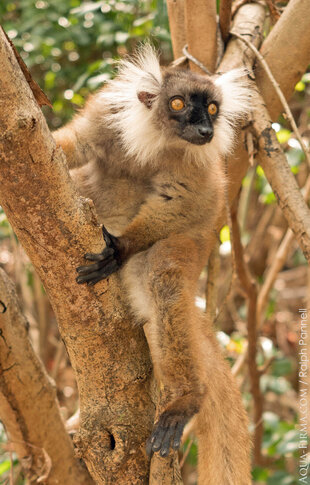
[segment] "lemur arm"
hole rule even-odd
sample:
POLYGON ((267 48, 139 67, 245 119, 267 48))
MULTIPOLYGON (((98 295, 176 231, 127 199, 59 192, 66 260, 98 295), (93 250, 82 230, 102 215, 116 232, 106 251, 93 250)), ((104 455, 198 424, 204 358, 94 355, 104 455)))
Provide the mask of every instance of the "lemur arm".
POLYGON ((70 169, 78 168, 86 164, 93 156, 93 151, 88 141, 87 135, 89 130, 89 121, 82 116, 77 116, 70 123, 54 132, 53 135, 57 146, 62 148, 66 156, 68 167, 70 169))
POLYGON ((139 212, 120 237, 115 237, 108 233, 103 225, 103 234, 107 247, 99 254, 88 253, 84 257, 95 264, 77 267, 78 275, 77 282, 93 285, 119 269, 132 255, 150 248, 155 242, 166 238, 173 234, 181 234, 188 233, 199 239, 203 238, 206 226, 210 226, 210 204, 206 202, 205 193, 192 195, 195 187, 190 187, 181 181, 172 181, 168 179, 165 183, 156 184, 153 192, 141 207, 139 212))

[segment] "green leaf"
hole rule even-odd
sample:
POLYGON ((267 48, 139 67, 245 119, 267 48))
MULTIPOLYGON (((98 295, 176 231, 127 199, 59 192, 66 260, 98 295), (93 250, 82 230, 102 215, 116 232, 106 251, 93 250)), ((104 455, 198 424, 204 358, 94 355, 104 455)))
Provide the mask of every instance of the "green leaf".
POLYGON ((293 476, 288 474, 286 471, 276 471, 272 476, 267 479, 266 485, 292 485, 296 482, 293 476))
POLYGON ((255 467, 252 472, 252 474, 253 480, 258 481, 265 482, 268 477, 269 474, 267 469, 258 467, 255 467))
POLYGON ((11 466, 11 464, 10 460, 6 460, 0 463, 0 476, 9 470, 10 470, 11 466))
POLYGON ((292 362, 287 358, 279 358, 272 363, 271 369, 272 375, 277 376, 284 376, 290 374, 293 370, 292 366, 292 362))
POLYGON ((299 443, 300 439, 299 432, 298 430, 289 430, 284 436, 278 444, 277 447, 277 453, 284 455, 289 453, 290 454, 298 450, 299 448, 299 443))

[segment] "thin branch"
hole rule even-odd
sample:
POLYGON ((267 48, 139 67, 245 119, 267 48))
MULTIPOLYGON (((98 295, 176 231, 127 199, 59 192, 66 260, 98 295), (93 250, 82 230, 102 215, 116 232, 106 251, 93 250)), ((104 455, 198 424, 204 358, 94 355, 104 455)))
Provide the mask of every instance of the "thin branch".
POLYGON ((239 355, 232 368, 232 373, 235 377, 239 374, 247 359, 248 351, 248 343, 247 345, 246 343, 245 348, 243 353, 239 355))
POLYGON ((280 13, 276 6, 275 5, 273 1, 274 0, 265 0, 269 9, 273 24, 280 18, 280 13))
POLYGON ((220 266, 219 249, 219 243, 217 242, 213 249, 209 258, 208 265, 208 270, 206 288, 205 294, 206 298, 206 313, 210 321, 214 321, 216 315, 217 303, 218 288, 217 283, 217 278, 219 271, 220 266))
POLYGON ((181 470, 186 460, 191 448, 194 441, 194 440, 195 439, 191 438, 184 453, 180 462, 180 468, 181 470))
POLYGON ((263 406, 263 396, 260 390, 260 374, 256 364, 257 346, 257 336, 256 313, 257 293, 256 284, 252 279, 244 259, 243 248, 241 241, 239 228, 237 220, 237 204, 234 204, 231 211, 231 223, 232 229, 231 236, 237 274, 242 287, 246 293, 248 298, 247 320, 248 338, 248 354, 247 354, 252 397, 253 397, 255 430, 254 435, 254 455, 255 463, 259 464, 262 461, 261 448, 263 433, 263 424, 262 420, 263 406))
MULTIPOLYGON (((290 228, 288 229, 273 259, 272 264, 268 271, 266 276, 262 287, 259 292, 257 304, 257 321, 259 327, 263 321, 263 316, 267 303, 269 294, 273 286, 279 272, 282 268, 286 261, 292 243, 294 239, 294 235, 290 228)), ((310 176, 309 176, 302 191, 303 194, 306 201, 309 199, 310 193, 310 176)))
POLYGON ((274 77, 267 63, 255 46, 241 35, 235 31, 231 31, 232 36, 233 35, 243 42, 253 51, 260 62, 267 75, 271 82, 280 100, 296 137, 300 144, 305 154, 307 161, 309 168, 310 166, 310 152, 302 138, 300 134, 297 126, 291 111, 284 95, 281 89, 279 84, 274 77))
POLYGON ((212 74, 209 69, 207 69, 205 65, 201 62, 194 56, 188 52, 188 45, 185 45, 182 50, 183 55, 190 61, 206 74, 209 75, 211 75, 212 74))
POLYGON ((275 356, 271 356, 264 364, 263 366, 258 369, 260 376, 264 375, 268 370, 272 364, 275 360, 275 356))

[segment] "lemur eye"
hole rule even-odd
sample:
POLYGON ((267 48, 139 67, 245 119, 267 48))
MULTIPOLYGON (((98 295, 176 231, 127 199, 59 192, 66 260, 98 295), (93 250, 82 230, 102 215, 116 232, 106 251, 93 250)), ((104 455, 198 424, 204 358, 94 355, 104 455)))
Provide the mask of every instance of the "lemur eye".
POLYGON ((176 97, 170 100, 170 108, 174 111, 180 111, 185 107, 185 103, 183 98, 179 97, 176 97))
POLYGON ((217 113, 218 109, 216 105, 217 104, 211 103, 208 106, 208 113, 211 115, 215 115, 217 113))

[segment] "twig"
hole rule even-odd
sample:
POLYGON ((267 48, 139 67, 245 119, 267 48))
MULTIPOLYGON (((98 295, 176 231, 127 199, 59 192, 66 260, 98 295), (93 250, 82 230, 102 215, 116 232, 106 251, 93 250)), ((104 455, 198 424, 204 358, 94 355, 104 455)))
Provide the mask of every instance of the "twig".
POLYGON ((250 383, 254 406, 254 422, 256 425, 254 435, 254 459, 257 464, 262 462, 261 447, 263 432, 262 414, 263 412, 263 396, 260 389, 260 374, 256 364, 257 346, 256 310, 257 298, 257 291, 255 283, 250 276, 248 267, 245 262, 244 258, 243 247, 241 243, 240 233, 237 218, 237 203, 232 205, 231 214, 231 232, 232 246, 234 249, 234 255, 237 275, 242 286, 248 297, 247 319, 248 339, 248 354, 247 352, 249 371, 250 383))
POLYGON ((232 368, 232 375, 236 377, 240 372, 246 361, 248 352, 248 343, 246 343, 244 351, 241 355, 239 355, 232 368))
POLYGON ((185 451, 180 462, 180 468, 181 470, 183 466, 189 453, 194 440, 192 439, 194 438, 191 438, 185 451))
POLYGON ((272 264, 268 272, 263 285, 260 290, 258 297, 256 310, 257 314, 256 316, 258 328, 260 327, 263 321, 263 313, 267 304, 269 294, 271 290, 279 272, 283 266, 287 258, 288 253, 293 240, 294 240, 294 235, 292 231, 288 229, 283 240, 280 245, 273 260, 272 264))
POLYGON ((277 8, 274 4, 273 0, 265 0, 269 9, 273 24, 280 18, 280 14, 277 8))
POLYGON ((309 168, 310 166, 310 155, 309 150, 303 140, 300 134, 297 126, 291 111, 280 87, 280 86, 274 77, 267 63, 256 47, 249 41, 237 32, 231 31, 232 36, 233 35, 246 44, 255 54, 259 60, 261 64, 272 84, 282 104, 295 135, 301 146, 305 154, 307 161, 309 168))
POLYGON ((219 271, 220 264, 219 253, 219 243, 217 242, 213 249, 209 258, 208 265, 208 272, 207 279, 205 297, 206 295, 206 313, 209 319, 213 322, 216 316, 217 302, 218 287, 217 286, 217 278, 219 271))
POLYGON ((263 366, 258 369, 260 376, 264 375, 270 367, 273 362, 274 362, 275 358, 275 356, 271 356, 265 363, 263 366))
POLYGON ((62 340, 57 341, 57 346, 55 355, 54 360, 54 364, 50 373, 51 377, 54 379, 58 378, 57 377, 60 366, 63 360, 66 355, 66 349, 62 340))
POLYGON ((201 63, 198 59, 188 52, 188 45, 185 45, 182 50, 183 55, 189 60, 196 65, 203 71, 207 74, 210 75, 211 75, 211 73, 202 62, 201 63))
POLYGON ((182 437, 181 443, 184 444, 192 433, 196 434, 195 433, 195 430, 197 422, 196 416, 194 414, 194 416, 186 425, 183 432, 182 437))

